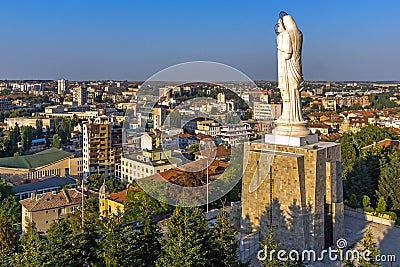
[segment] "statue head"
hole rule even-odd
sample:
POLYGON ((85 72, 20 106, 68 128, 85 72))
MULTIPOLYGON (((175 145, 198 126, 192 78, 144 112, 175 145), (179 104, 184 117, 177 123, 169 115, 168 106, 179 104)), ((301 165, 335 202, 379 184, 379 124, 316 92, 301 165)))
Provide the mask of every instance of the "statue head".
POLYGON ((279 22, 275 25, 274 29, 277 35, 285 31, 285 26, 284 26, 282 18, 281 18, 277 21, 279 22))
POLYGON ((283 18, 283 17, 288 15, 285 11, 281 11, 279 14, 279 18, 283 18))

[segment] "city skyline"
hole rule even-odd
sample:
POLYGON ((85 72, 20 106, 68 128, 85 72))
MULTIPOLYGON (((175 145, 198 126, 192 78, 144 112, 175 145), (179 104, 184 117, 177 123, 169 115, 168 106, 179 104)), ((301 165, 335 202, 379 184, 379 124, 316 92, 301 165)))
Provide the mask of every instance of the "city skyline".
POLYGON ((223 63, 238 69, 254 80, 276 80, 276 44, 273 29, 278 17, 279 11, 283 10, 297 17, 304 35, 303 68, 305 80, 342 81, 391 81, 400 80, 396 65, 400 57, 395 46, 400 40, 394 33, 394 28, 400 21, 396 13, 400 4, 393 1, 357 1, 349 3, 342 1, 310 1, 306 2, 286 1, 282 3, 266 3, 255 1, 251 3, 221 1, 217 3, 206 1, 188 3, 155 1, 148 3, 135 1, 128 3, 113 3, 105 1, 56 3, 45 1, 39 5, 25 1, 2 3, 3 19, 11 23, 3 23, 0 29, 6 39, 0 45, 0 53, 2 60, 0 67, 0 79, 44 79, 55 80, 61 78, 72 80, 145 80, 155 73, 169 66, 189 61, 205 60, 223 63))

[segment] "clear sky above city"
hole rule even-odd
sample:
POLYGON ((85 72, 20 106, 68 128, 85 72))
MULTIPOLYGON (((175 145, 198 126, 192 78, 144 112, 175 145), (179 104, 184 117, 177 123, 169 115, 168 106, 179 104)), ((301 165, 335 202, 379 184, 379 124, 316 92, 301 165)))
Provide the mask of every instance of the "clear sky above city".
POLYGON ((400 33, 400 0, 340 0, 336 1, 314 0, 258 0, 246 1, 218 0, 180 1, 176 0, 162 1, 78 1, 17 1, 1 1, 0 6, 1 14, 0 33, 2 37, 0 44, 0 79, 54 79, 63 78, 74 80, 116 79, 121 80, 145 80, 155 73, 169 66, 187 61, 206 60, 224 63, 240 70, 253 79, 276 80, 276 48, 274 27, 281 9, 293 15, 304 35, 303 54, 303 70, 305 80, 400 80, 400 33))

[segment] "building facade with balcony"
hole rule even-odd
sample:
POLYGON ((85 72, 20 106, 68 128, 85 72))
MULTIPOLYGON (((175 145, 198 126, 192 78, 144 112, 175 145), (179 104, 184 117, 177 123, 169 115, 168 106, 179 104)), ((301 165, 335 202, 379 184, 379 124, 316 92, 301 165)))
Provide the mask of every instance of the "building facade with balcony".
POLYGON ((122 152, 122 126, 112 118, 105 116, 101 116, 92 121, 83 123, 83 168, 84 176, 87 177, 91 174, 95 173, 102 174, 108 179, 113 178, 115 171, 115 165, 120 163, 122 152))

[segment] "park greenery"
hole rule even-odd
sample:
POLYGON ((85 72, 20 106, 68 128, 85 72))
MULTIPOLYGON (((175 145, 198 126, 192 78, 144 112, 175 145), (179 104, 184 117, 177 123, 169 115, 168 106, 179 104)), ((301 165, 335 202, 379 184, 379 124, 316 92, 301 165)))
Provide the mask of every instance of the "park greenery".
MULTIPOLYGON (((38 232, 35 223, 31 222, 18 241, 15 228, 10 220, 5 216, 0 214, 0 260, 1 266, 104 266, 108 267, 121 266, 218 266, 243 266, 236 261, 237 243, 235 239, 236 231, 230 221, 229 214, 225 211, 220 212, 214 225, 210 228, 201 208, 176 207, 170 218, 166 219, 165 232, 167 239, 163 239, 163 230, 155 215, 163 210, 159 203, 138 188, 130 191, 131 196, 126 200, 127 208, 123 214, 119 213, 100 219, 98 211, 98 197, 94 195, 85 200, 85 214, 83 226, 80 212, 76 213, 52 223, 45 236, 38 232)), ((9 190, 5 187, 1 187, 2 191, 9 190)))
POLYGON ((400 151, 396 149, 386 148, 381 148, 374 145, 376 142, 387 138, 394 139, 398 137, 386 129, 371 125, 364 128, 356 134, 344 134, 340 139, 342 155, 343 177, 343 182, 345 201, 348 206, 355 208, 362 208, 368 212, 373 212, 377 215, 387 214, 391 218, 395 220, 400 211, 400 151), (373 146, 367 148, 365 146, 373 146))

